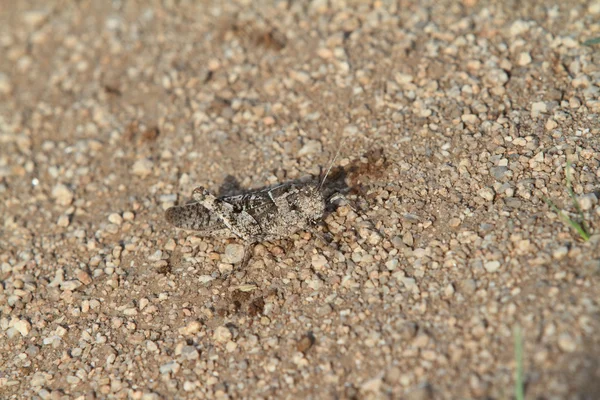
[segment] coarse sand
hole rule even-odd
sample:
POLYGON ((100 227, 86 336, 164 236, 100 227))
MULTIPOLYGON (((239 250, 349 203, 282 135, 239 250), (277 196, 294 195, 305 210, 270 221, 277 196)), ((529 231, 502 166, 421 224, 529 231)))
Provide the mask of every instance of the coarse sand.
POLYGON ((527 399, 595 399, 600 391, 600 204, 600 45, 582 44, 600 35, 600 1, 353 1, 349 0, 281 1, 2 1, 0 10, 0 399, 260 399, 510 399, 522 388, 527 399), (344 194, 329 209, 321 224, 283 240, 258 244, 248 265, 242 268, 242 241, 206 237, 168 225, 163 214, 168 207, 190 201, 192 189, 201 185, 216 193, 233 193, 321 173, 340 149, 327 188, 344 194), (522 356, 524 385, 516 384, 516 370, 522 356), (579 234, 565 218, 585 229, 579 234))

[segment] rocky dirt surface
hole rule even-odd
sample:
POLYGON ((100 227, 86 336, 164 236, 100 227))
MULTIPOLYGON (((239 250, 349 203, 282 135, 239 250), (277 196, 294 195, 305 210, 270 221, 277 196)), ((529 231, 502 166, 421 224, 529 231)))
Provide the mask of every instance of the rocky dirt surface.
POLYGON ((5 399, 334 398, 404 398, 409 399, 512 398, 515 386, 514 330, 522 331, 526 398, 593 399, 600 389, 599 283, 600 261, 600 161, 600 48, 581 44, 600 35, 600 2, 362 1, 195 2, 191 1, 1 1, 0 8, 0 397, 5 399), (245 269, 240 264, 244 244, 236 240, 212 239, 168 226, 163 210, 189 201, 192 189, 200 184, 216 192, 236 185, 248 189, 319 173, 341 148, 330 183, 347 185, 346 195, 312 232, 300 232, 284 241, 260 244, 245 269), (550 201, 577 221, 564 172, 571 163, 572 185, 592 238, 585 242, 546 201, 550 201))

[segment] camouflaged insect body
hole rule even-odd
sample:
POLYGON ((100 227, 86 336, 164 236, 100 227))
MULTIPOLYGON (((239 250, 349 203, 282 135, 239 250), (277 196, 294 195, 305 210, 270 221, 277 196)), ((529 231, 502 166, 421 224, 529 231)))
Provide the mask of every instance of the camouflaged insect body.
POLYGON ((319 181, 291 182, 264 189, 257 190, 234 196, 216 197, 202 187, 196 188, 193 193, 194 203, 169 208, 166 212, 166 218, 168 222, 180 228, 199 231, 201 235, 216 237, 238 237, 249 243, 285 238, 298 231, 307 229, 313 223, 321 219, 325 211, 325 198, 319 181))

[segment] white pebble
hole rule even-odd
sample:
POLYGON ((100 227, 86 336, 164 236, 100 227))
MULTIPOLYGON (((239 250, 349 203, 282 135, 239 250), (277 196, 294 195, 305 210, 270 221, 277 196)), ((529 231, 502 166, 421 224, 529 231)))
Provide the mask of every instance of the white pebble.
POLYGON ((210 275, 202 275, 198 277, 198 281, 204 284, 213 281, 215 278, 210 275))
POLYGON ((224 326, 220 326, 215 329, 213 336, 213 339, 218 342, 223 343, 225 343, 232 339, 232 335, 231 331, 226 327, 224 326))
POLYGON ((167 374, 171 373, 176 374, 179 370, 180 369, 180 365, 176 362, 175 361, 171 361, 159 367, 159 370, 160 374, 167 374))
POLYGON ((300 157, 311 154, 318 154, 322 152, 322 143, 316 140, 308 140, 299 151, 298 154, 299 158, 300 157))
POLYGON ((198 359, 199 355, 198 351, 194 346, 190 345, 187 345, 182 347, 181 352, 181 358, 187 360, 193 360, 198 359))
POLYGON ((149 300, 146 298, 141 298, 139 302, 139 309, 142 310, 149 304, 149 300))
POLYGON ((316 254, 312 256, 312 261, 311 259, 312 266, 316 269, 321 269, 327 265, 327 259, 322 255, 320 254, 316 254))
POLYGON ((469 125, 474 125, 478 123, 479 122, 479 118, 474 114, 463 114, 461 117, 462 122, 463 122, 469 125))
POLYGON ((523 52, 519 54, 517 62, 519 66, 525 66, 531 63, 532 61, 531 55, 527 52, 523 52))
POLYGON ((123 221, 123 218, 117 213, 112 213, 108 216, 108 220, 112 223, 116 225, 121 225, 123 221))
POLYGON ((580 207, 583 211, 587 211, 591 209, 594 205, 598 203, 598 199, 597 199, 595 194, 594 193, 590 193, 580 197, 578 199, 580 207))
POLYGON ((571 335, 564 333, 566 334, 561 334, 558 339, 558 345, 561 350, 565 352, 573 352, 575 351, 577 346, 575 341, 572 337, 571 335))
POLYGON ((450 282, 444 289, 444 294, 446 297, 450 297, 454 294, 455 290, 454 286, 450 282))
POLYGON ((494 197, 494 193, 492 189, 488 188, 483 188, 478 191, 478 195, 484 199, 488 201, 493 201, 494 197))
POLYGON ((555 119, 549 118, 546 123, 545 126, 546 130, 551 131, 556 128, 558 127, 558 123, 554 120, 555 119))
POLYGON ((66 215, 61 215, 58 220, 57 222, 57 226, 62 227, 68 227, 70 223, 69 217, 66 215))
POLYGON ((69 205, 72 203, 74 196, 72 192, 66 185, 62 184, 58 184, 54 186, 52 192, 52 196, 56 201, 57 204, 65 206, 69 205))
POLYGON ((73 291, 80 287, 82 283, 77 280, 67 280, 69 281, 64 281, 60 283, 60 286, 61 290, 62 290, 67 291, 65 290, 73 291))
POLYGON ((61 337, 65 335, 68 332, 67 329, 61 326, 58 326, 55 331, 55 333, 56 335, 61 337))
POLYGON ((518 137, 513 140, 513 144, 519 146, 524 146, 528 143, 527 142, 524 138, 518 137))
POLYGON ((202 326, 202 324, 198 321, 192 321, 186 326, 179 329, 179 333, 183 335, 191 335, 195 334, 199 332, 202 326))
POLYGON ((408 74, 400 73, 396 73, 394 76, 394 81, 400 85, 405 85, 412 82, 414 79, 412 75, 408 74))
POLYGON ((237 346, 238 346, 236 342, 230 341, 226 343, 226 351, 231 353, 232 352, 236 350, 237 346))
POLYGON ((217 268, 221 274, 225 275, 230 274, 233 270, 233 265, 228 263, 219 263, 217 267, 217 268))
POLYGON ((222 262, 230 264, 236 264, 242 261, 244 256, 244 246, 240 244, 228 244, 225 248, 225 252, 222 258, 222 262))
POLYGON ((123 310, 123 315, 128 316, 133 316, 137 315, 138 312, 136 308, 128 308, 123 310))
POLYGON ((13 328, 17 330, 22 336, 27 336, 29 333, 31 329, 31 323, 26 320, 20 319, 22 320, 18 320, 13 324, 13 328))
POLYGON ((146 343, 146 349, 151 352, 154 352, 158 351, 158 346, 155 342, 148 340, 146 343))
POLYGON ((418 248, 413 251, 413 256, 420 259, 421 258, 425 257, 427 254, 427 250, 422 248, 418 248))
POLYGON ((485 270, 489 273, 493 273, 499 270, 500 266, 501 265, 499 261, 488 261, 490 262, 486 262, 484 265, 485 270))
POLYGON ((142 158, 144 159, 137 160, 133 165, 131 170, 133 174, 141 177, 145 177, 151 174, 152 172, 153 166, 154 164, 150 159, 146 158, 142 158))
POLYGON ((315 291, 317 291, 321 289, 323 285, 323 283, 320 279, 317 278, 309 280, 306 282, 309 288, 315 291))
POLYGON ((156 250, 153 254, 148 257, 148 261, 152 262, 159 261, 162 259, 162 250, 156 250))
POLYGON ((390 271, 394 271, 397 268, 398 264, 398 260, 397 258, 393 258, 385 263, 386 268, 390 271))
POLYGON ((545 102, 541 101, 540 102, 536 102, 532 103, 531 110, 531 117, 534 118, 538 117, 539 115, 547 112, 548 110, 547 105, 545 102))
POLYGON ((400 279, 404 285, 407 289, 412 290, 418 289, 416 282, 414 278, 404 277, 400 279))
POLYGON ((558 260, 559 260, 565 257, 568 253, 569 249, 565 246, 559 246, 553 253, 553 257, 558 260))
POLYGON ((510 35, 514 37, 514 36, 518 36, 528 31, 532 22, 528 22, 519 19, 513 22, 509 30, 510 35))

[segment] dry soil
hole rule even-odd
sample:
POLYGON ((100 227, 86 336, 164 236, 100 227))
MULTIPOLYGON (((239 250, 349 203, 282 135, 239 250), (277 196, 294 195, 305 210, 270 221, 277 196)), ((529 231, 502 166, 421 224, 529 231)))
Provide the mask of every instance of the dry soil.
POLYGON ((513 397, 517 364, 514 332, 521 332, 525 395, 531 399, 592 399, 600 392, 599 278, 600 268, 600 130, 600 47, 582 43, 600 35, 600 1, 273 1, 2 1, 0 10, 0 397, 7 399, 313 398, 506 399, 513 397), (319 226, 279 242, 260 244, 246 268, 239 264, 243 247, 239 241, 208 238, 169 226, 163 218, 166 207, 187 202, 194 187, 202 185, 215 192, 264 186, 320 172, 340 149, 329 184, 345 191, 319 226), (591 236, 586 242, 557 212, 576 221, 584 221, 591 236), (568 170, 581 216, 569 196, 568 170))

